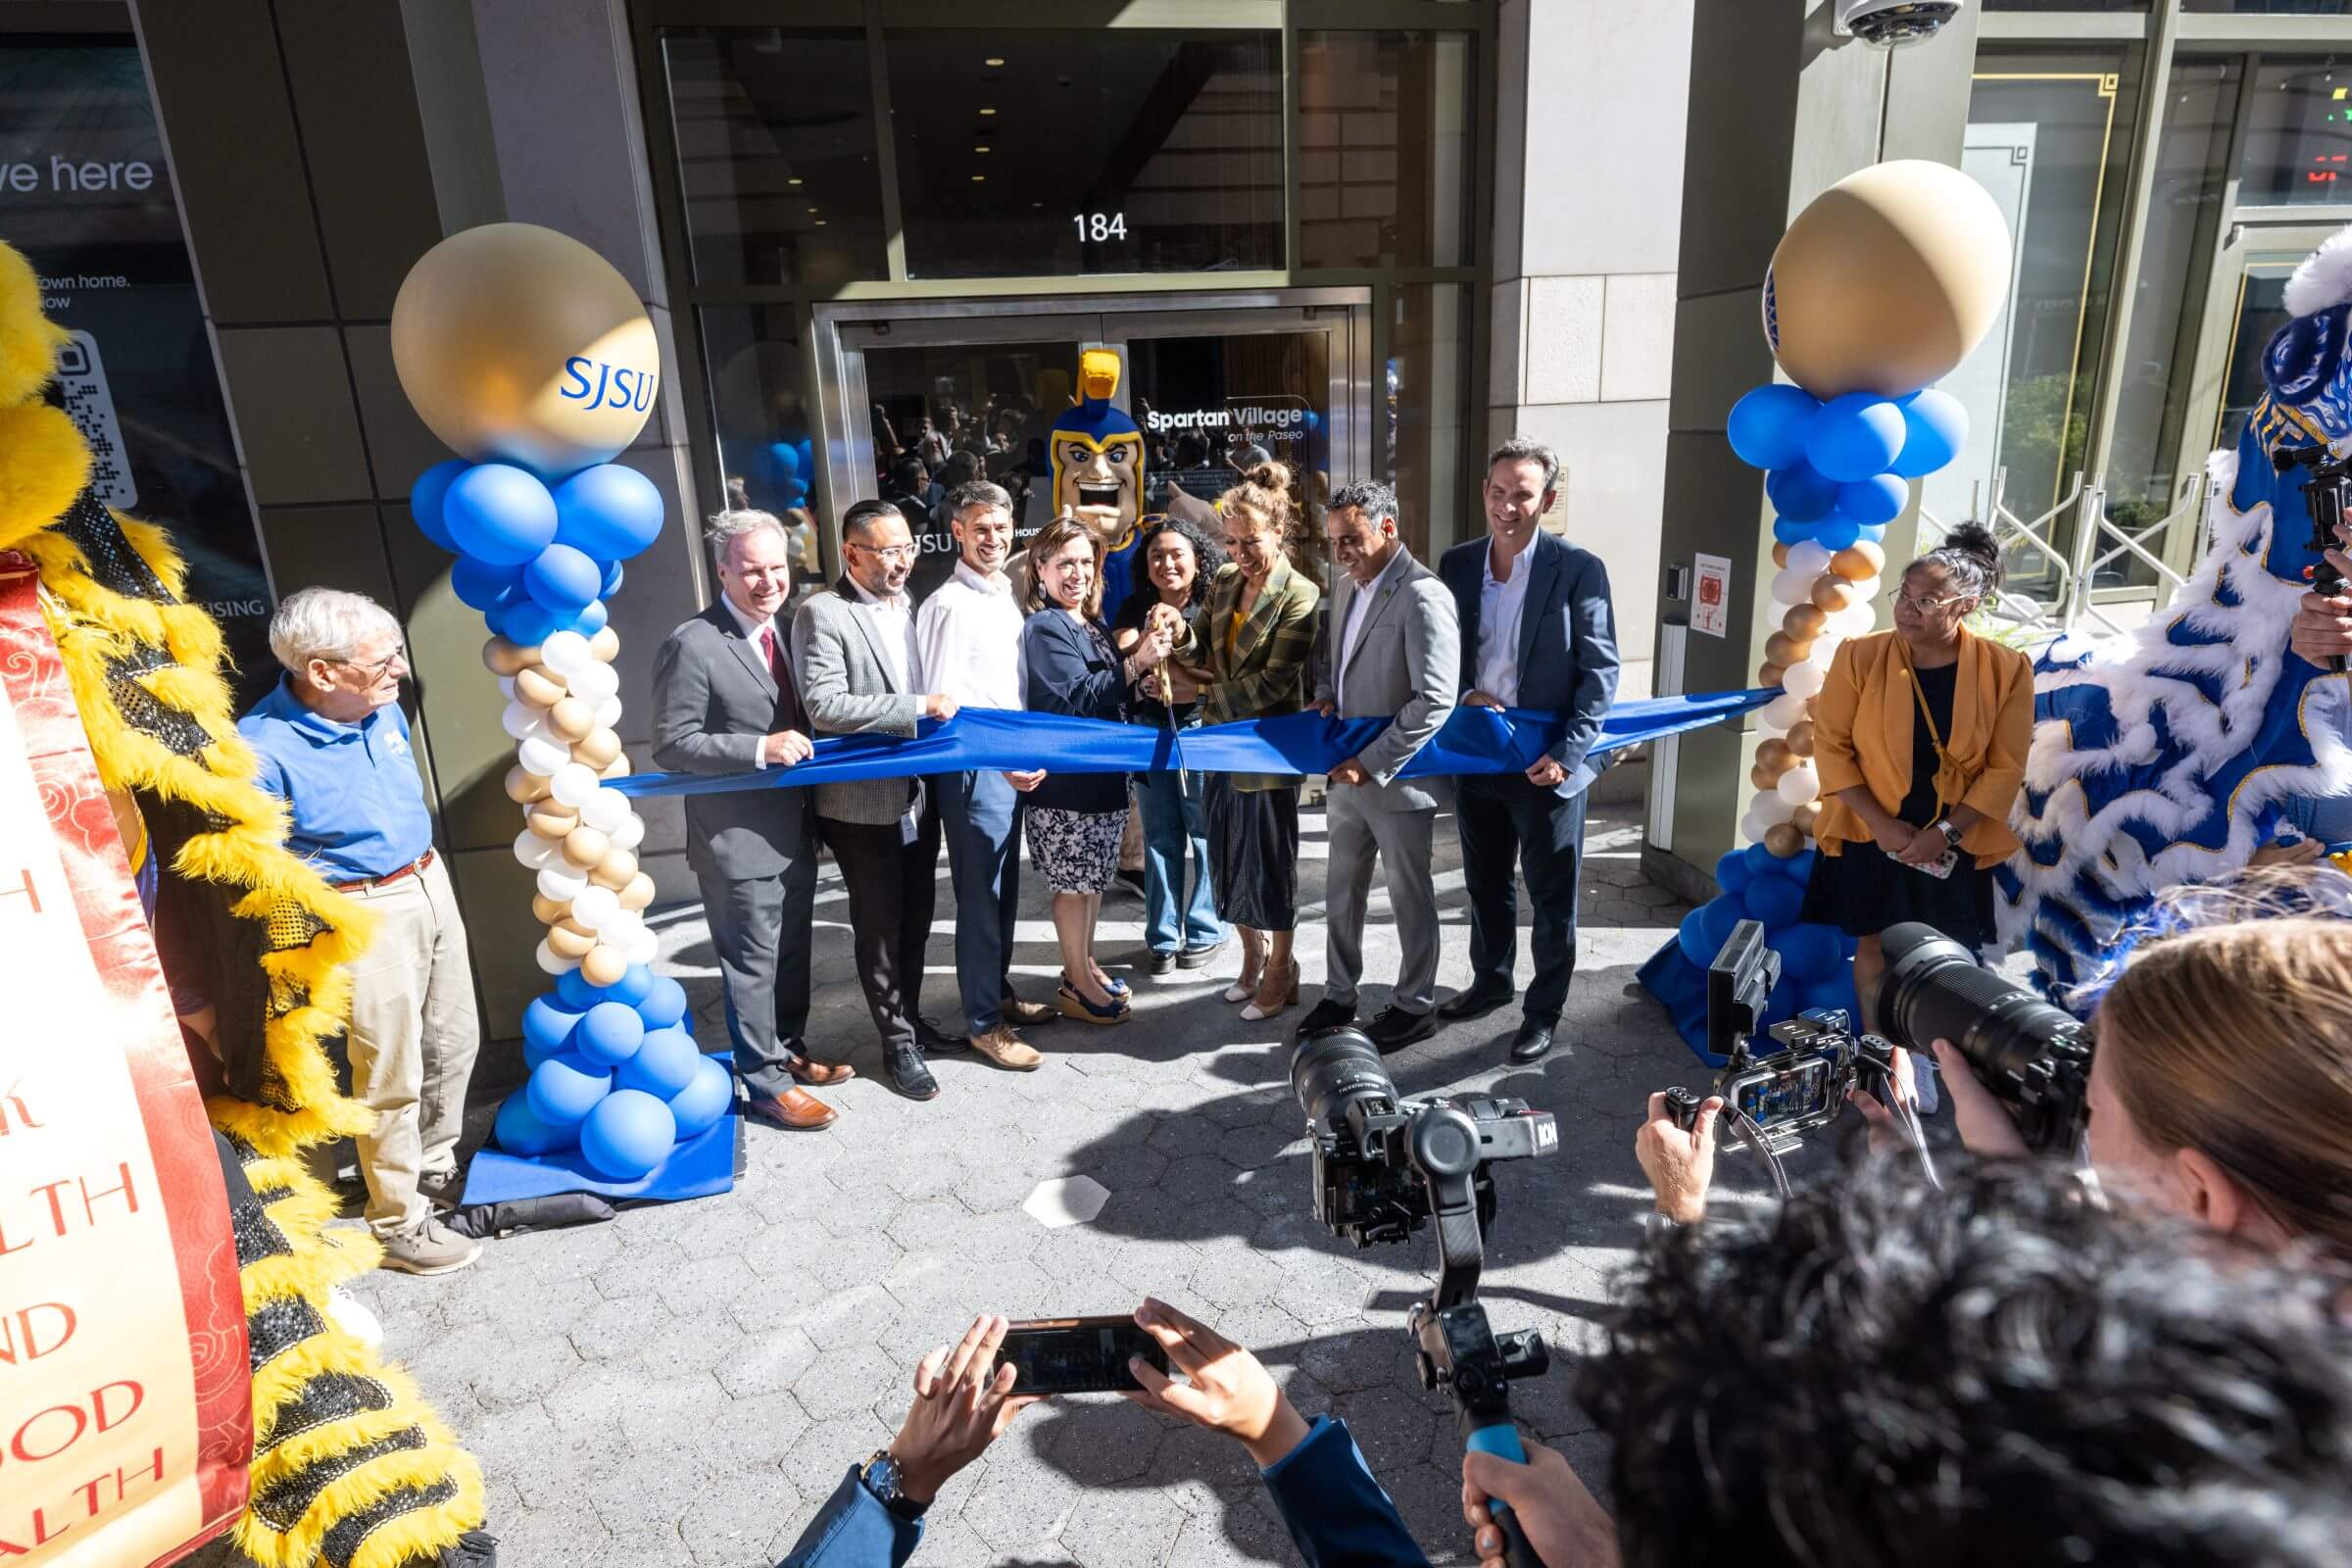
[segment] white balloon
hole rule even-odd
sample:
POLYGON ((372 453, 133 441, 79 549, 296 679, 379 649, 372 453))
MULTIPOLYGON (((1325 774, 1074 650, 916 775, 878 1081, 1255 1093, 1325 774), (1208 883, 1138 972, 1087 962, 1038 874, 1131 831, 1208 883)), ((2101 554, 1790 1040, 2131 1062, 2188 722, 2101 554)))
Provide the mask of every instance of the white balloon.
POLYGON ((1855 580, 1850 585, 1864 604, 1876 600, 1882 590, 1883 580, 1879 574, 1855 580))
POLYGON ((602 700, 597 707, 595 716, 596 725, 603 728, 615 728, 623 712, 623 705, 615 695, 602 700))
POLYGON ((617 950, 628 948, 647 928, 640 912, 616 907, 614 913, 607 918, 597 929, 600 940, 617 950))
POLYGON ((1768 740, 1785 738, 1789 729, 1759 718, 1756 725, 1756 730, 1760 739, 1768 740))
POLYGON ((513 702, 515 696, 515 679, 511 676, 499 676, 496 683, 503 697, 513 702))
POLYGON ((1876 608, 1868 602, 1859 602, 1831 616, 1833 625, 1838 626, 1848 637, 1866 635, 1877 629, 1876 608))
POLYGON ((616 695, 619 687, 619 676, 613 666, 591 660, 587 664, 569 673, 565 680, 569 693, 591 703, 600 703, 616 695))
POLYGON ((1785 692, 1758 710, 1762 720, 1786 729, 1793 727, 1805 714, 1804 700, 1785 692))
POLYGON ((561 842, 544 838, 526 829, 514 840, 513 850, 516 860, 524 866, 535 870, 546 865, 561 855, 561 842))
POLYGON ((526 773, 543 778, 551 777, 569 764, 569 748, 544 736, 532 736, 521 741, 517 749, 517 761, 526 773))
POLYGON ((634 851, 642 842, 646 833, 646 825, 643 819, 632 812, 619 826, 611 831, 611 842, 613 847, 634 851))
POLYGON ((1788 665, 1784 676, 1784 691, 1803 698, 1809 698, 1817 694, 1825 683, 1825 671, 1809 657, 1788 665))
POLYGON ((1787 569, 1815 576, 1828 569, 1833 554, 1818 542, 1804 541, 1791 546, 1788 554, 1787 569))
POLYGON ((1781 775, 1776 787, 1778 796, 1792 808, 1812 802, 1819 797, 1819 777, 1812 765, 1800 763, 1781 775))
POLYGON ((561 804, 577 809, 595 797, 601 787, 596 772, 583 763, 567 761, 551 773, 551 793, 561 804))
POLYGON ((543 939, 537 946, 534 956, 539 967, 550 976, 559 976, 580 967, 581 959, 564 956, 554 953, 547 940, 543 939))
POLYGON ((1836 653, 1846 639, 1839 633, 1826 630, 1823 634, 1814 640, 1809 657, 1811 661, 1827 672, 1834 663, 1836 653))
POLYGON ((637 939, 622 950, 624 958, 632 965, 642 964, 651 965, 660 957, 660 939, 658 933, 649 929, 641 932, 637 939))
POLYGON ((592 883, 570 900, 570 918, 580 925, 601 933, 607 923, 620 911, 616 892, 592 883))
POLYGON ((1792 565, 1777 571, 1771 582, 1770 593, 1774 602, 1784 608, 1810 602, 1812 586, 1819 572, 1800 572, 1792 565))
POLYGON ((520 741, 537 736, 551 736, 541 712, 518 701, 508 703, 501 714, 502 728, 514 739, 520 741))
POLYGON ((596 662, 586 638, 573 631, 565 630, 551 634, 542 644, 540 650, 541 661, 548 669, 568 679, 576 670, 596 662))
POLYGON ((586 825, 608 834, 614 830, 630 813, 629 800, 619 792, 608 786, 601 787, 580 808, 581 819, 586 825))
POLYGON ((1786 801, 1773 791, 1762 791, 1752 795, 1746 813, 1767 827, 1789 821, 1793 816, 1797 805, 1786 801))
POLYGON ((1752 812, 1743 816, 1739 826, 1740 836, 1750 842, 1760 842, 1766 827, 1752 812))
POLYGON ((559 861, 543 866, 538 870, 536 884, 539 894, 555 902, 567 902, 573 900, 590 885, 587 873, 559 861))

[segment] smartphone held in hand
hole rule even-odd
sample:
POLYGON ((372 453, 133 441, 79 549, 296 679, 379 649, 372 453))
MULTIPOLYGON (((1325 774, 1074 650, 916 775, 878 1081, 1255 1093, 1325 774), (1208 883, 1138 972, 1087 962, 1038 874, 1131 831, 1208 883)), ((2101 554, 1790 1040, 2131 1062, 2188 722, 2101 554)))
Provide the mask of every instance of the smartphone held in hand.
POLYGON ((999 1361, 1016 1366, 1015 1394, 1036 1396, 1123 1391, 1140 1387, 1129 1368, 1129 1358, 1139 1356, 1164 1374, 1168 1366, 1165 1349, 1128 1317, 1115 1315, 1012 1322, 999 1353, 999 1361))
POLYGON ((1958 864, 1958 853, 1957 849, 1948 849, 1935 860, 1924 863, 1903 862, 1893 852, 1885 852, 1889 859, 1895 860, 1910 869, 1940 879, 1947 878, 1958 864))

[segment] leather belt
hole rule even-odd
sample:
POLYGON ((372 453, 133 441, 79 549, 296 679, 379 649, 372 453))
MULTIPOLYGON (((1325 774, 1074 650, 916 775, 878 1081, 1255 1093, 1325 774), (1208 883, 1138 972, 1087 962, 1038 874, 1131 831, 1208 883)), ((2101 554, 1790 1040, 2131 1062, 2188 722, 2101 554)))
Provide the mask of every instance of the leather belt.
POLYGON ((422 871, 434 861, 435 851, 429 848, 414 861, 382 876, 329 884, 337 891, 346 892, 380 888, 422 871))

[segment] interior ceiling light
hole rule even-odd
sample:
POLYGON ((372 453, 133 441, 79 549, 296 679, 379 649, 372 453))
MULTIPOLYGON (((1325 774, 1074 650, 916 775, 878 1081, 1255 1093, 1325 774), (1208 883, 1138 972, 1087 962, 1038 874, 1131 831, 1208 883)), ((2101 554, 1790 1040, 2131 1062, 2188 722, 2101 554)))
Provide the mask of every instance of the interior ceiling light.
POLYGON ((982 117, 990 117, 996 115, 997 111, 994 107, 981 107, 978 112, 982 117))
POLYGON ((970 176, 973 182, 984 182, 987 176, 985 174, 975 173, 970 176))
POLYGON ((985 61, 986 66, 992 68, 1001 68, 1006 63, 1003 57, 988 57, 985 61))
POLYGON ((803 178, 799 176, 793 176, 788 178, 788 185, 797 187, 803 184, 803 178))

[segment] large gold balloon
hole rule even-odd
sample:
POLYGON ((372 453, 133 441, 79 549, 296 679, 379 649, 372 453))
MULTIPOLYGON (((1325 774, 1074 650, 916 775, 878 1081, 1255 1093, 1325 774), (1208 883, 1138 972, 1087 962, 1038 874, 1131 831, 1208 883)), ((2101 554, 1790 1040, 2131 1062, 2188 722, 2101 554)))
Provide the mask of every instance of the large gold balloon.
POLYGON ((1783 631, 1792 638, 1808 644, 1824 630, 1828 619, 1826 612, 1809 603, 1790 607, 1782 624, 1783 631))
POLYGON ((1764 325, 1769 346, 1783 368, 1799 386, 1825 400, 1859 390, 1893 397, 1919 389, 1949 373, 1975 349, 1995 321, 2010 289, 2011 238, 2000 209, 1984 188, 1953 167, 1928 161, 1898 160, 1864 169, 1829 187, 1798 215, 1776 250, 1763 289, 1764 325))
POLYGON ((1859 581, 1882 574, 1886 560, 1882 547, 1867 541, 1859 541, 1833 556, 1829 568, 1832 573, 1843 579, 1859 581))
POLYGON ((1801 852, 1804 846, 1804 834, 1791 823, 1779 823, 1767 829, 1763 841, 1768 853, 1778 858, 1789 858, 1801 852))
POLYGON ((524 223, 493 223, 463 231, 434 246, 410 270, 393 306, 389 338, 399 380, 418 415, 441 440, 466 460, 509 461, 552 476, 609 461, 631 443, 652 412, 661 374, 659 344, 646 310, 625 278, 591 248, 555 230, 524 223))

